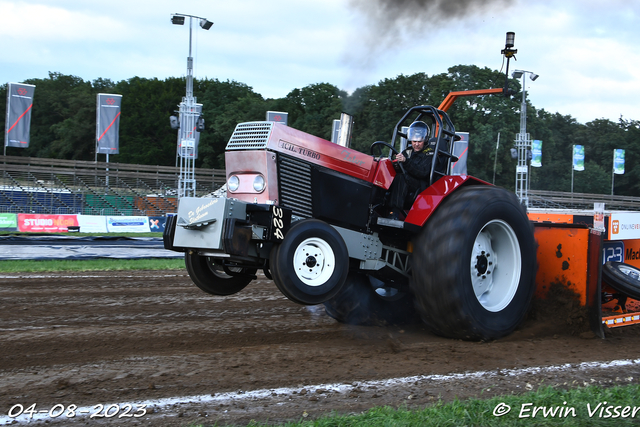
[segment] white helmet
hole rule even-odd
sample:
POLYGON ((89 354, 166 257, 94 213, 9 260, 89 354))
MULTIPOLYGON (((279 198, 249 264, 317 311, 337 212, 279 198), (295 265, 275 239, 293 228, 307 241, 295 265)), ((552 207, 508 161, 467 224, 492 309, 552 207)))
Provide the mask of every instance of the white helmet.
POLYGON ((429 136, 429 128, 425 122, 419 121, 414 121, 409 127, 407 133, 407 140, 411 142, 416 141, 426 141, 429 136))

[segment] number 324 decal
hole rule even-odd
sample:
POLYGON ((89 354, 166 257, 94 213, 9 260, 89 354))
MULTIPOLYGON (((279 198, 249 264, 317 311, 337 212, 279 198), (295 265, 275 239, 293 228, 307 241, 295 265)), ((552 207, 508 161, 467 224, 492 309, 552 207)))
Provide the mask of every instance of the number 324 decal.
POLYGON ((272 217, 273 215, 272 223, 273 237, 277 240, 284 240, 284 234, 283 232, 285 223, 284 222, 284 213, 283 209, 277 206, 273 205, 272 208, 272 217))

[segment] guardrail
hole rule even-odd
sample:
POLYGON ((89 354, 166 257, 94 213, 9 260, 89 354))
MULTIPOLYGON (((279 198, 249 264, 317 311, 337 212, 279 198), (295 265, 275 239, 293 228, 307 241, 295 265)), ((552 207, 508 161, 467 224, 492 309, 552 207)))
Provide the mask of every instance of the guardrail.
MULTIPOLYGON (((177 189, 181 171, 178 167, 52 159, 0 155, 0 212, 26 212, 36 214, 55 214, 59 213, 94 214, 159 216, 177 209, 177 189)), ((201 196, 214 191, 225 183, 225 170, 195 168, 196 196, 201 196)))
POLYGON ((536 190, 528 190, 529 207, 538 208, 561 209, 583 209, 592 210, 595 203, 605 203, 605 210, 636 211, 640 211, 640 197, 620 196, 599 194, 577 193, 560 192, 536 190))

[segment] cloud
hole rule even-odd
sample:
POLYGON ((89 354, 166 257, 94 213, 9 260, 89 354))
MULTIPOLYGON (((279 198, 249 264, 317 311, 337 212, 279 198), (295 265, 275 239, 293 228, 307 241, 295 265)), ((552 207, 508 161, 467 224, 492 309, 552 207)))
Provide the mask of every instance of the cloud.
POLYGON ((101 77, 116 81, 133 77, 164 78, 185 75, 189 36, 188 25, 178 27, 170 23, 171 13, 190 13, 205 17, 215 24, 206 32, 195 23, 193 31, 194 76, 235 80, 247 84, 266 97, 280 98, 296 88, 315 83, 328 82, 348 91, 389 78, 421 72, 433 75, 447 72, 448 67, 460 64, 500 69, 506 31, 516 31, 517 61, 511 61, 511 68, 530 70, 540 75, 539 80, 527 83, 528 97, 537 108, 571 115, 584 122, 603 116, 615 120, 622 114, 629 118, 640 118, 636 100, 640 95, 640 34, 636 28, 640 11, 640 3, 623 0, 610 0, 607 4, 594 0, 538 0, 534 2, 521 0, 290 0, 219 2, 200 0, 178 3, 172 0, 111 0, 107 3, 82 0, 0 0, 2 54, 0 61, 0 83, 47 77, 47 71, 57 71, 90 80, 101 77))
POLYGON ((3 18, 3 23, 0 27, 0 36, 7 40, 20 43, 39 42, 46 40, 54 40, 59 43, 72 42, 84 43, 88 41, 99 42, 112 41, 114 36, 122 40, 128 37, 128 30, 124 23, 106 16, 102 16, 97 13, 91 13, 69 10, 59 7, 50 6, 42 4, 17 3, 4 1, 0 1, 0 14, 3 18))

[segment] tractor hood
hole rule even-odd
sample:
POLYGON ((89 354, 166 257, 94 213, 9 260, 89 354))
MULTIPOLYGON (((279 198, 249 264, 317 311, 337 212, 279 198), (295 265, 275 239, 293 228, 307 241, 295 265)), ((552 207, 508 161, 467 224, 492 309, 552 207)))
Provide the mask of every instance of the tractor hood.
POLYGON ((373 157, 355 150, 341 146, 326 140, 276 122, 250 122, 238 124, 226 148, 227 151, 246 150, 260 150, 264 149, 277 152, 325 167, 361 179, 372 182, 375 170, 373 157))

